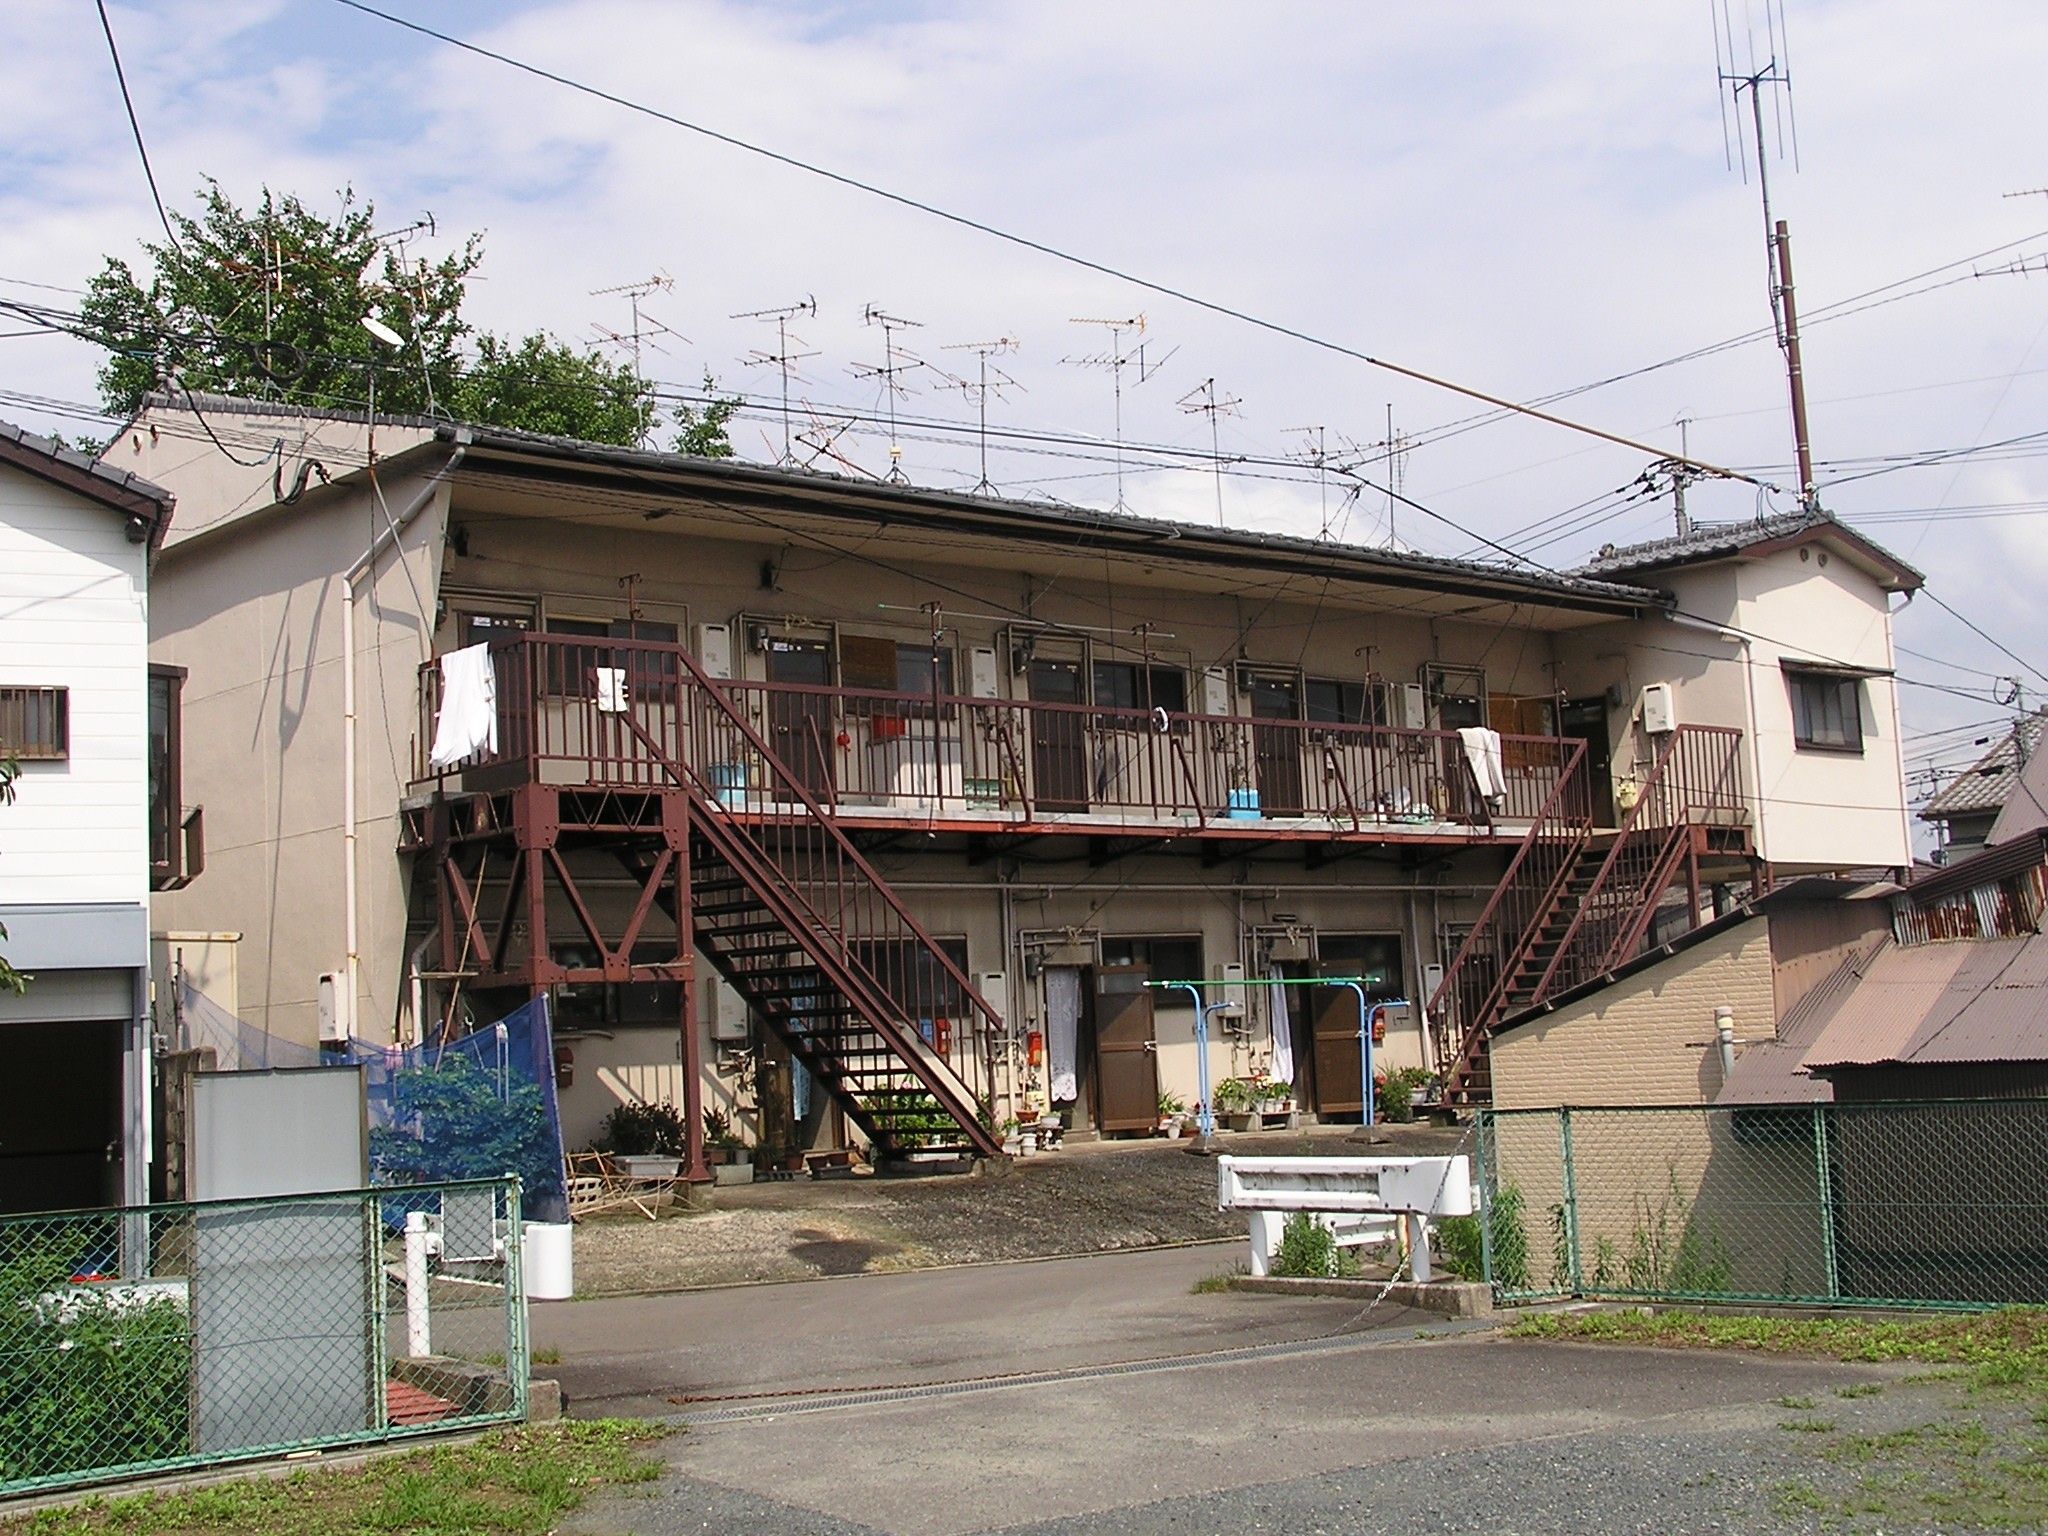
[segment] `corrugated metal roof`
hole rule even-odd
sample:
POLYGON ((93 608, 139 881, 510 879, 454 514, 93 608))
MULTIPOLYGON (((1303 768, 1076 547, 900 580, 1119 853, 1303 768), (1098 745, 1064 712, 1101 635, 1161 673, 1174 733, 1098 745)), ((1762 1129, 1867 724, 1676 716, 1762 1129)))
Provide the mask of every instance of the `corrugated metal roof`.
POLYGON ((2021 721, 1975 763, 1938 791, 1918 813, 1923 820, 1942 820, 1955 815, 1996 811, 2006 803, 2018 781, 2024 741, 2024 758, 2031 758, 2040 745, 2044 722, 2043 713, 2037 712, 2021 721))
POLYGON ((1883 1063, 1934 1064, 2048 1060, 2048 935, 2034 934, 2023 938, 1885 947, 1869 962, 1854 985, 1834 996, 1812 1046, 1804 1054, 1804 1065, 1811 1070, 1883 1063))

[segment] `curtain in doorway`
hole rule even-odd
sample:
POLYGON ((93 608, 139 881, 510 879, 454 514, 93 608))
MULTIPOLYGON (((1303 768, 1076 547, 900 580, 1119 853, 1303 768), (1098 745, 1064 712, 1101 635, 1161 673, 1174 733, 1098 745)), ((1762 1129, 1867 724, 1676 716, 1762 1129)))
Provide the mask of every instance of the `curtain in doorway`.
POLYGON ((1287 996, 1281 969, 1275 965, 1269 973, 1272 984, 1268 988, 1269 1006, 1269 1021, 1273 1044, 1273 1055, 1270 1076, 1276 1081, 1293 1082, 1295 1070, 1287 996))
POLYGON ((1078 1098, 1077 1060, 1079 1019, 1081 1006, 1081 970, 1073 967, 1051 967, 1045 971, 1045 990, 1047 1010, 1046 1048, 1047 1052, 1048 1098, 1052 1101, 1071 1101, 1078 1098))

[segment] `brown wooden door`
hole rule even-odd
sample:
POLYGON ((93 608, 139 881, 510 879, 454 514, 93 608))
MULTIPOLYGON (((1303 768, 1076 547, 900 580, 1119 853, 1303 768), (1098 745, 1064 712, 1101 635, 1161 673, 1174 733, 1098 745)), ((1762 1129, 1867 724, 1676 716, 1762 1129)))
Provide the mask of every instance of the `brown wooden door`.
MULTIPOLYGON (((830 798, 834 783, 834 761, 832 745, 836 732, 831 695, 822 693, 777 693, 768 694, 768 742, 789 772, 815 795, 830 798)), ((829 687, 832 682, 832 657, 828 641, 770 637, 767 650, 767 669, 770 682, 829 687)))
POLYGON ((1152 993, 1145 988, 1150 968, 1141 966, 1096 967, 1093 991, 1096 1054, 1097 1126, 1102 1131, 1151 1131, 1156 1123, 1159 1093, 1152 993))
MULTIPOLYGON (((1253 726, 1257 784, 1262 814, 1277 816, 1299 816, 1305 809, 1301 753, 1303 733, 1292 727, 1253 726)), ((1297 721, 1302 717, 1299 681, 1290 676, 1254 676, 1251 694, 1251 712, 1254 719, 1297 721)))
POLYGON ((1359 1034, 1360 1018, 1357 996, 1348 985, 1309 988, 1314 1067, 1315 1109, 1320 1114, 1363 1114, 1362 1069, 1359 1034))
MULTIPOLYGON (((1087 714, 1080 710, 1032 710, 1031 733, 1033 804, 1037 809, 1056 812, 1079 812, 1088 809, 1087 714)), ((1029 698, 1035 703, 1085 704, 1084 675, 1081 662, 1033 657, 1028 667, 1029 698)))

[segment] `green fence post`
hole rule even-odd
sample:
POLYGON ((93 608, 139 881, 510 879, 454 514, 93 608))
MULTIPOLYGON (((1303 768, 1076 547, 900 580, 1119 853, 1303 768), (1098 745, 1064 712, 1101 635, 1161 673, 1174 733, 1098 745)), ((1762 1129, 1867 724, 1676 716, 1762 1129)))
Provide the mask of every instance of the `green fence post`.
POLYGON ((524 1271, 522 1181, 516 1173, 509 1177, 506 1192, 508 1217, 505 1243, 506 1359, 516 1417, 523 1421, 528 1416, 531 1369, 528 1301, 524 1271))
POLYGON ((1561 1211, 1568 1251, 1568 1277, 1570 1293, 1575 1296, 1583 1292, 1576 1206, 1576 1182, 1574 1158, 1572 1111, 1568 1106, 1559 1110, 1563 1182, 1563 1198, 1561 1211))
POLYGON ((387 1286, 384 1266, 381 1197, 376 1191, 365 1191, 359 1198, 367 1202, 363 1209, 367 1290, 369 1298, 373 1389, 372 1430, 380 1436, 390 1429, 388 1382, 391 1368, 388 1334, 389 1320, 387 1286))
POLYGON ((1499 1288, 1495 1277, 1492 1235, 1493 1205, 1494 1194, 1489 1174, 1490 1164, 1488 1144, 1494 1113, 1491 1109, 1481 1109, 1478 1114, 1476 1147, 1479 1224, 1483 1281, 1498 1296, 1499 1288))
POLYGON ((1825 1277, 1825 1296, 1831 1302, 1841 1295, 1835 1239, 1835 1226, 1827 1119, 1828 1107, 1817 1102, 1813 1107, 1813 1140, 1821 1238, 1825 1277))

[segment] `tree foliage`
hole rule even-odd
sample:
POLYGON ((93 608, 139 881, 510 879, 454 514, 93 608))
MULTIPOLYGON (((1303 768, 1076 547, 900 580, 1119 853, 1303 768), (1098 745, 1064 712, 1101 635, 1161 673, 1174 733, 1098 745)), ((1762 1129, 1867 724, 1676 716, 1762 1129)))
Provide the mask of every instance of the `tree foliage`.
MULTIPOLYGON (((343 187, 331 215, 268 188, 246 209, 208 178, 195 213, 170 211, 177 242, 144 242, 145 272, 113 256, 91 280, 81 311, 84 333, 109 353, 97 376, 104 410, 127 417, 168 378, 189 391, 229 394, 321 408, 364 408, 374 370, 376 406, 395 414, 440 414, 471 422, 622 445, 648 441, 659 424, 655 400, 633 367, 536 331, 518 339, 476 330, 464 316, 465 285, 483 261, 482 237, 474 234, 438 261, 415 257, 378 232, 374 203, 343 187), (367 315, 404 338, 401 350, 375 339, 362 324, 367 315)), ((725 428, 740 401, 714 398, 702 407, 681 406, 674 412, 675 450, 714 457, 732 454, 725 428)))

